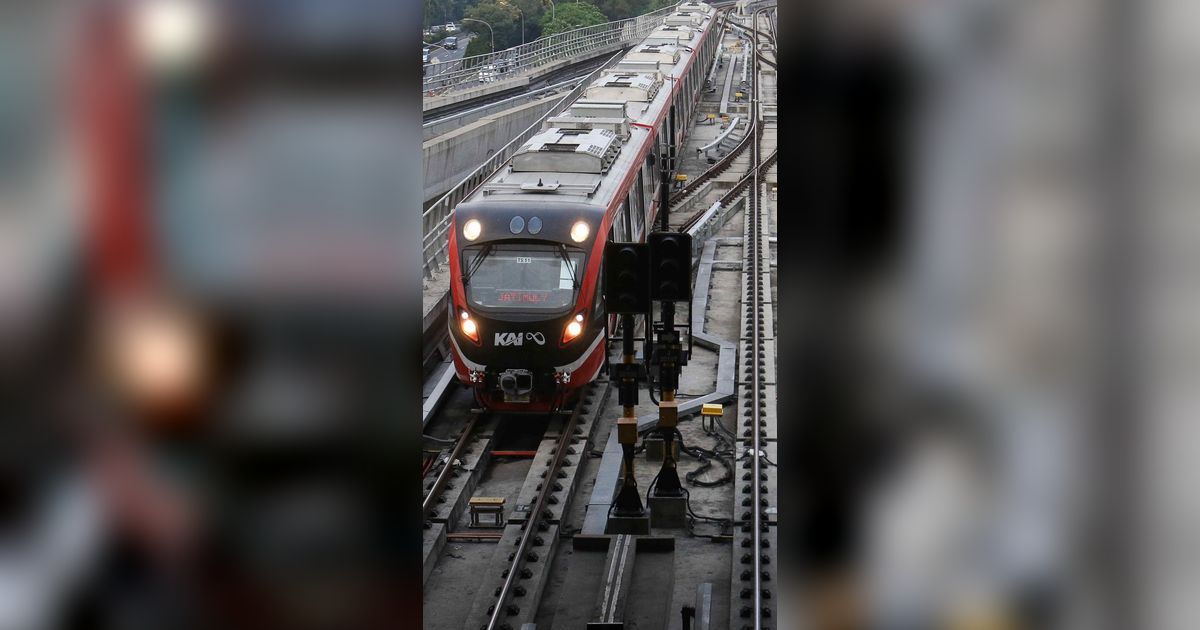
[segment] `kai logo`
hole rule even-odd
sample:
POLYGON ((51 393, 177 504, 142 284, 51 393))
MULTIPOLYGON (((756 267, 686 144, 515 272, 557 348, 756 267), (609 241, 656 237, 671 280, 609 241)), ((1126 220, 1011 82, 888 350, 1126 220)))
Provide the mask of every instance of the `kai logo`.
POLYGON ((495 333, 494 339, 494 343, 497 347, 514 346, 523 346, 524 342, 529 341, 540 345, 544 345, 545 341, 544 335, 540 332, 521 333, 495 333))

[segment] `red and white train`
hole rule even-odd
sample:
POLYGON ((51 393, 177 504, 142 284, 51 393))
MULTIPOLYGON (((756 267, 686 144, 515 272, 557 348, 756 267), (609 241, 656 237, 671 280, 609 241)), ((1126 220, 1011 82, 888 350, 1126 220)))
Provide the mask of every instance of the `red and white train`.
POLYGON ((511 412, 543 412, 560 408, 572 394, 596 378, 604 362, 606 333, 612 324, 601 301, 601 261, 606 241, 643 241, 659 213, 661 180, 655 157, 683 144, 688 123, 696 111, 707 69, 719 45, 718 10, 705 3, 683 2, 643 41, 594 81, 563 115, 549 118, 541 131, 528 140, 500 170, 455 208, 449 241, 450 281, 450 338, 457 377, 474 390, 478 402, 485 408, 511 412))

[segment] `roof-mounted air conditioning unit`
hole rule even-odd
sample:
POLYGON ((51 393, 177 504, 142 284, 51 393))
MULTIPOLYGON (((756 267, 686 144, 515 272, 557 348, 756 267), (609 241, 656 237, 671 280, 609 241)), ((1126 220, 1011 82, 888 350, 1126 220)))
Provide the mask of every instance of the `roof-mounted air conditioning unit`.
POLYGON ((614 132, 606 129, 564 129, 556 127, 542 131, 530 138, 513 156, 512 172, 548 172, 601 174, 606 172, 619 152, 622 141, 614 132))
POLYGON ((569 115, 580 117, 613 118, 620 118, 624 119, 626 116, 626 105, 622 102, 587 100, 580 100, 572 104, 569 110, 569 115))
POLYGON ((612 132, 622 139, 627 139, 630 134, 629 123, 625 117, 613 118, 585 117, 565 115, 548 118, 543 128, 549 129, 554 128, 574 130, 604 129, 612 132))

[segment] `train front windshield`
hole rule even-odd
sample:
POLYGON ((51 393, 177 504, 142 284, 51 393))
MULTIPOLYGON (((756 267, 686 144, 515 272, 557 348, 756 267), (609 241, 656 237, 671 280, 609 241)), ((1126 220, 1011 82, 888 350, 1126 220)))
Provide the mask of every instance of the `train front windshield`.
POLYGON ((562 245, 520 244, 487 244, 464 248, 463 274, 467 298, 472 306, 488 310, 527 311, 560 311, 574 304, 582 281, 584 253, 580 250, 562 245))

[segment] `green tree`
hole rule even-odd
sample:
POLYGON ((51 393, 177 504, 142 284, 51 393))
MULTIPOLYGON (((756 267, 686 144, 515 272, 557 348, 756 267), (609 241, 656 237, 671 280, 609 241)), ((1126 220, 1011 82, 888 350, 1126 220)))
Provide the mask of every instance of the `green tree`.
POLYGON ((599 10, 611 20, 618 20, 636 16, 646 13, 649 0, 596 0, 595 4, 599 10))
POLYGON ((591 4, 583 2, 574 2, 574 3, 558 5, 553 13, 553 20, 551 12, 542 15, 541 29, 543 35, 549 35, 582 27, 606 23, 609 19, 597 8, 591 4))
POLYGON ((516 6, 502 0, 485 0, 465 11, 464 18, 483 21, 491 26, 491 31, 485 25, 475 21, 464 21, 461 28, 475 34, 466 51, 467 55, 477 54, 490 51, 493 34, 495 42, 495 50, 501 50, 519 44, 521 40, 521 16, 516 6))

